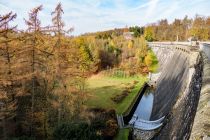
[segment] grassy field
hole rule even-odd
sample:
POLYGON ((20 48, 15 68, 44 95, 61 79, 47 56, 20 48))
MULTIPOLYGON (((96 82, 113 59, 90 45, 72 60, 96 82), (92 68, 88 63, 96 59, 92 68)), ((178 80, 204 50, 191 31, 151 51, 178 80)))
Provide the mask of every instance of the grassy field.
POLYGON ((117 113, 117 114, 121 114, 126 111, 126 110, 129 106, 135 97, 139 90, 143 84, 147 79, 145 76, 138 76, 126 78, 121 78, 104 76, 100 74, 96 75, 95 75, 88 79, 87 84, 88 82, 88 92, 90 97, 86 103, 87 106, 90 107, 97 107, 109 109, 115 109, 117 113), (135 81, 139 81, 138 82, 128 95, 119 103, 115 103, 115 102, 111 100, 111 98, 117 95, 122 93, 122 91, 126 89, 126 87, 133 84, 134 82, 135 81))

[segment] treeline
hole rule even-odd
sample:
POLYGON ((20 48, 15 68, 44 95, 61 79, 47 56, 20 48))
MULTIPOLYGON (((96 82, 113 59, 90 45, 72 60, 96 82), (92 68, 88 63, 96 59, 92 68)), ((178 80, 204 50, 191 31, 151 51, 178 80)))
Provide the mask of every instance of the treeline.
POLYGON ((95 36, 95 38, 100 39, 113 39, 111 38, 121 36, 126 32, 131 32, 135 33, 132 35, 135 37, 139 37, 144 34, 144 28, 146 27, 133 26, 133 27, 117 28, 116 28, 112 30, 103 31, 94 33, 86 33, 81 36, 95 36))
POLYGON ((156 23, 148 25, 145 29, 144 34, 146 40, 151 41, 186 41, 191 37, 192 37, 196 40, 204 41, 209 40, 210 40, 210 17, 207 17, 196 15, 194 19, 190 19, 186 15, 184 19, 175 19, 170 25, 167 20, 168 19, 165 19, 161 20, 156 23))
POLYGON ((196 15, 194 19, 188 18, 188 16, 186 16, 182 19, 176 19, 171 23, 169 23, 167 19, 163 19, 158 21, 159 22, 149 24, 145 26, 139 27, 140 26, 129 27, 118 29, 111 30, 102 32, 98 32, 85 35, 93 35, 97 38, 101 38, 105 39, 109 38, 113 38, 113 36, 118 36, 123 35, 124 32, 133 32, 133 36, 136 37, 140 37, 141 35, 145 35, 144 36, 147 41, 188 41, 189 38, 193 38, 195 40, 199 40, 203 41, 210 40, 210 17, 208 17, 196 15))

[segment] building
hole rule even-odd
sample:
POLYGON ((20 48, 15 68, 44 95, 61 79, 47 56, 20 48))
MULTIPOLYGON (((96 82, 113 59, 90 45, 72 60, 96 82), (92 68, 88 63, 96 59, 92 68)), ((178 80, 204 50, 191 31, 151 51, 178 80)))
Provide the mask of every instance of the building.
POLYGON ((134 33, 132 32, 124 32, 123 34, 124 38, 128 40, 132 40, 133 38, 134 33))

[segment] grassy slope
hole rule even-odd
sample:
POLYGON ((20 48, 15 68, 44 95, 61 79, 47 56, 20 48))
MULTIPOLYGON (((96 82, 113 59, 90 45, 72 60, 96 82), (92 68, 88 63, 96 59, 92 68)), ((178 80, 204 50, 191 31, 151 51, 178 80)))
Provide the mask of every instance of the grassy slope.
POLYGON ((114 139, 115 140, 127 140, 129 135, 129 129, 120 129, 118 133, 114 139))
POLYGON ((152 64, 149 68, 150 71, 154 73, 158 71, 159 66, 157 57, 156 56, 152 50, 149 50, 149 55, 151 55, 152 60, 152 64))
POLYGON ((124 78, 108 77, 99 75, 95 75, 88 79, 88 90, 90 97, 90 99, 85 103, 90 107, 99 107, 104 108, 115 109, 118 114, 121 114, 126 111, 126 110, 129 106, 135 97, 139 90, 143 84, 147 79, 146 77, 142 76, 136 77, 124 78), (129 83, 133 83, 134 80, 139 81, 139 82, 131 92, 122 102, 118 104, 112 101, 111 98, 112 97, 113 97, 117 94, 121 94, 121 93, 129 83))

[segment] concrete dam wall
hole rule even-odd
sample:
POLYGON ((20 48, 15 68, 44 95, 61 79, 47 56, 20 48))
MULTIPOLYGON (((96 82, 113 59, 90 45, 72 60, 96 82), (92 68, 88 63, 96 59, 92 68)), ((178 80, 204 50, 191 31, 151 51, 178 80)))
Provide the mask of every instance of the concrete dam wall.
POLYGON ((160 66, 160 75, 157 81, 156 89, 154 95, 154 100, 152 114, 150 120, 154 120, 159 118, 163 116, 167 116, 166 123, 154 139, 162 140, 165 139, 172 140, 179 139, 189 139, 191 132, 195 115, 199 100, 202 80, 202 68, 203 70, 202 58, 199 51, 192 51, 189 45, 185 44, 180 44, 166 43, 160 42, 158 43, 149 43, 149 46, 153 49, 157 56, 159 60, 160 66))
POLYGON ((163 116, 167 115, 171 109, 172 106, 175 102, 177 97, 185 88, 188 81, 188 73, 189 69, 188 65, 188 54, 184 55, 182 51, 177 50, 173 50, 166 48, 167 49, 162 49, 157 52, 163 52, 162 54, 166 53, 167 51, 168 56, 167 56, 162 60, 160 59, 161 66, 161 73, 159 78, 157 82, 157 87, 154 94, 155 96, 153 105, 153 109, 151 117, 151 121, 162 117, 163 116))

